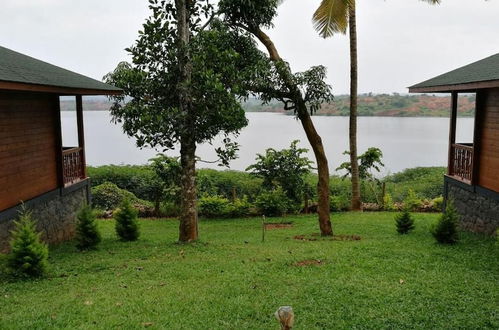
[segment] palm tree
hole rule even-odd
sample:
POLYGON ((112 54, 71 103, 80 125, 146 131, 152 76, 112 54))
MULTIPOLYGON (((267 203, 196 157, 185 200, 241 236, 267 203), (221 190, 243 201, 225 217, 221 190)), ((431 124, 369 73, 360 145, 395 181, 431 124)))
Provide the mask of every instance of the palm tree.
MULTIPOLYGON (((349 136, 351 171, 352 195, 351 206, 352 210, 361 210, 360 182, 357 149, 357 93, 358 79, 357 56, 356 6, 356 0, 323 0, 313 16, 314 27, 322 37, 327 38, 332 36, 337 33, 346 34, 347 28, 349 28, 350 49, 350 79, 350 107, 349 136)), ((441 0, 419 0, 432 4, 439 4, 441 0)))

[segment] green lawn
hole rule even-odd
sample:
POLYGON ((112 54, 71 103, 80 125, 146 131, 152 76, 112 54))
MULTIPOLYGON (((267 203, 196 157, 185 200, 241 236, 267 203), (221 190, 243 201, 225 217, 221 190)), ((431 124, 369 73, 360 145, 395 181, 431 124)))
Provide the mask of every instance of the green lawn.
POLYGON ((141 220, 142 237, 137 243, 116 242, 112 221, 100 222, 104 239, 99 251, 78 253, 71 243, 52 248, 49 278, 31 282, 12 282, 0 277, 0 328, 48 329, 61 328, 116 328, 125 329, 142 327, 180 329, 279 329, 273 313, 281 305, 292 305, 295 311, 297 329, 406 328, 457 329, 499 328, 499 247, 496 240, 463 234, 461 242, 454 246, 441 246, 436 244, 427 229, 438 216, 431 214, 416 214, 416 230, 408 236, 396 235, 392 213, 346 213, 332 215, 336 234, 354 234, 362 236, 360 241, 333 241, 329 240, 301 241, 292 238, 296 235, 309 235, 318 231, 315 216, 286 217, 285 221, 294 221, 294 228, 268 231, 265 243, 261 242, 261 219, 201 221, 200 228, 202 241, 191 245, 175 244, 178 223, 171 220, 157 221, 141 220), (297 261, 321 259, 320 265, 296 266, 297 261))

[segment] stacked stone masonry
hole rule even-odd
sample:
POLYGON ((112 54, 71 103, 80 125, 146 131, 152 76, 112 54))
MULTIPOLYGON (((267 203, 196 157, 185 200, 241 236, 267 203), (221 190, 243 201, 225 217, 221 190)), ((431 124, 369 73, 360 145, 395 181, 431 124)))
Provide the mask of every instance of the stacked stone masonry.
MULTIPOLYGON (((59 194, 54 198, 50 200, 42 202, 28 208, 32 212, 33 218, 37 225, 37 229, 41 232, 41 237, 45 242, 53 244, 72 239, 75 233, 76 212, 83 204, 87 202, 87 185, 80 189, 64 194, 59 194)), ((0 222, 0 251, 4 252, 8 251, 9 243, 11 234, 10 233, 14 226, 15 219, 10 219, 0 222)))
POLYGON ((499 226, 499 201, 485 196, 450 183, 448 183, 448 198, 453 201, 456 208, 460 216, 460 226, 465 230, 477 233, 483 233, 489 235, 495 235, 499 226))

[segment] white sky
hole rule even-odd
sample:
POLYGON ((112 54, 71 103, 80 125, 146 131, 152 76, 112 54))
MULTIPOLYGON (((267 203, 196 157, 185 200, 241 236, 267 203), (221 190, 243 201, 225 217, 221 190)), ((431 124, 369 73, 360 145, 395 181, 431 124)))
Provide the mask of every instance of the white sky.
MULTIPOLYGON (((358 0, 359 76, 359 91, 380 93, 407 92, 405 87, 499 52, 499 0, 444 0, 440 6, 432 6, 417 0, 358 0)), ((77 72, 99 79, 114 68, 118 62, 128 59, 124 48, 132 45, 144 20, 148 15, 147 0, 0 0, 0 45, 77 72)), ((328 80, 335 94, 348 93, 349 79, 349 67, 348 40, 344 35, 325 40, 318 37, 312 28, 311 17, 320 0, 286 0, 279 10, 279 16, 274 30, 269 31, 283 57, 290 62, 294 70, 303 70, 313 65, 323 64, 328 67, 328 80)))

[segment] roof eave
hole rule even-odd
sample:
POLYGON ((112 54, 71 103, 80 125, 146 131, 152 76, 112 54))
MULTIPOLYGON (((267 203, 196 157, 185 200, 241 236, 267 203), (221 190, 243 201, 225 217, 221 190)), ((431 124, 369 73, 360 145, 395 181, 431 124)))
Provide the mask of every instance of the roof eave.
POLYGON ((456 91, 465 92, 472 92, 480 89, 499 88, 499 80, 493 80, 489 81, 473 82, 461 84, 455 84, 436 86, 419 86, 417 85, 409 87, 409 93, 448 93, 456 91))
POLYGON ((113 90, 107 89, 97 89, 79 88, 65 87, 44 85, 23 83, 15 82, 4 81, 0 81, 0 90, 22 91, 51 93, 63 95, 120 95, 124 92, 120 89, 113 90))

